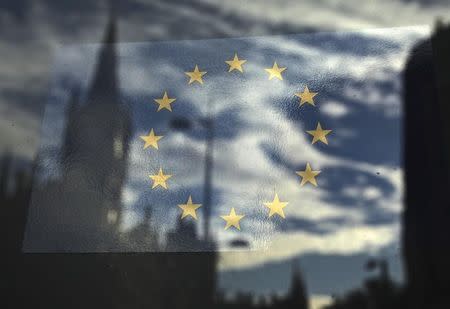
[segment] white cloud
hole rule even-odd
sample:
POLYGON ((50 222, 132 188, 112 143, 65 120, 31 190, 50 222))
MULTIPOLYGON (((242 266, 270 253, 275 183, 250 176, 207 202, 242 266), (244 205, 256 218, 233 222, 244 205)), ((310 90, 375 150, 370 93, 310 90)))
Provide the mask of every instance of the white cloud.
POLYGON ((348 108, 343 104, 338 102, 330 101, 331 102, 326 102, 322 104, 321 103, 320 111, 332 117, 339 118, 344 116, 348 114, 349 112, 348 108))
POLYGON ((272 261, 277 261, 286 259, 293 256, 309 253, 349 255, 367 251, 372 252, 397 240, 398 230, 395 226, 383 226, 375 227, 360 225, 353 226, 345 226, 333 233, 325 235, 317 235, 300 232, 294 233, 285 233, 276 235, 269 246, 264 250, 260 250, 237 252, 228 252, 221 254, 219 265, 219 269, 226 270, 245 268, 263 264, 272 261))

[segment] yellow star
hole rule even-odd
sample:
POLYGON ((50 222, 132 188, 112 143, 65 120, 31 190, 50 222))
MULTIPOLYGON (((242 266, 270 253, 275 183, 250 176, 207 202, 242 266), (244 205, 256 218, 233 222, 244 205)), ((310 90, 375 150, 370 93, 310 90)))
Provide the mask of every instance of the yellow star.
POLYGON ((153 181, 152 189, 157 188, 155 187, 160 186, 166 189, 168 189, 166 182, 168 179, 172 177, 172 175, 165 175, 162 170, 162 168, 160 168, 158 174, 154 175, 149 175, 149 176, 153 181))
POLYGON ((158 142, 163 136, 156 136, 153 129, 152 128, 149 134, 149 135, 140 136, 141 139, 145 141, 144 149, 149 148, 147 147, 151 146, 156 149, 158 149, 158 142))
POLYGON ((317 130, 313 130, 305 131, 309 134, 313 136, 312 144, 314 144, 318 141, 320 141, 327 145, 328 145, 328 142, 326 136, 327 135, 333 131, 331 130, 323 130, 320 123, 318 123, 316 129, 317 130))
POLYGON ((234 70, 239 70, 237 71, 243 72, 243 70, 242 65, 248 60, 240 60, 237 55, 237 53, 235 53, 234 58, 233 60, 225 61, 225 62, 230 66, 228 72, 230 72, 234 70))
POLYGON ((268 202, 263 204, 270 209, 269 218, 275 214, 277 214, 283 218, 285 218, 285 214, 284 213, 283 208, 287 206, 288 202, 281 202, 279 199, 278 194, 275 194, 275 196, 272 202, 268 202))
POLYGON ((200 207, 201 207, 201 204, 193 204, 191 195, 190 195, 186 204, 179 204, 178 207, 180 207, 183 211, 181 218, 182 219, 186 217, 186 216, 190 216, 196 220, 197 220, 196 210, 200 207))
POLYGON ((168 91, 165 91, 163 97, 159 99, 154 99, 154 100, 159 106, 157 110, 157 112, 164 108, 170 111, 172 111, 171 104, 172 103, 177 99, 173 98, 169 98, 167 92, 168 91))
POLYGON ((198 83, 203 84, 202 76, 206 74, 208 72, 204 71, 200 71, 197 65, 195 65, 194 71, 190 72, 186 72, 184 73, 190 77, 190 79, 188 83, 189 84, 193 83, 195 81, 200 82, 198 83))
POLYGON ((317 186, 317 183, 315 177, 321 173, 321 171, 316 171, 312 170, 310 165, 308 162, 304 171, 296 171, 296 175, 297 174, 302 177, 301 184, 300 182, 300 186, 302 186, 308 182, 315 186, 317 186))
POLYGON ((301 106, 306 103, 310 104, 314 106, 315 106, 315 104, 313 98, 319 93, 315 92, 310 92, 307 86, 306 86, 303 92, 294 93, 296 94, 294 95, 300 98, 300 106, 301 106))
POLYGON ((269 80, 271 80, 275 77, 279 79, 279 80, 283 80, 281 73, 286 70, 286 67, 279 68, 276 62, 274 62, 274 64, 272 68, 266 68, 265 71, 267 71, 269 74, 269 80))
POLYGON ((233 226, 239 230, 240 230, 240 226, 239 221, 245 216, 243 215, 237 215, 234 208, 232 208, 229 215, 224 215, 220 217, 226 221, 226 225, 224 229, 227 230, 229 227, 233 226))

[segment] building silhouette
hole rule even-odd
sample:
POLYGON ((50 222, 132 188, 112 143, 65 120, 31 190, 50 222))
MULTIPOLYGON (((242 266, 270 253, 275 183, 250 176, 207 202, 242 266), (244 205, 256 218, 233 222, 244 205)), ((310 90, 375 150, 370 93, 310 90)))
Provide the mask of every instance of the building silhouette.
POLYGON ((325 309, 338 309, 377 308, 390 309, 407 308, 405 304, 405 296, 403 287, 393 281, 389 273, 388 264, 385 259, 373 259, 369 259, 365 267, 368 272, 378 271, 378 275, 368 277, 364 282, 362 286, 350 291, 344 295, 334 297, 333 304, 325 307, 325 309))
POLYGON ((88 252, 110 251, 118 246, 122 204, 122 190, 126 177, 131 126, 130 113, 120 99, 117 76, 117 60, 115 48, 116 32, 115 18, 112 16, 107 27, 103 44, 99 52, 97 66, 84 100, 82 100, 78 89, 74 87, 67 109, 66 127, 59 157, 60 177, 46 182, 33 188, 32 202, 25 242, 27 251, 88 252))
POLYGON ((289 308, 308 309, 308 300, 306 292, 306 288, 303 281, 299 265, 298 265, 297 261, 293 260, 291 284, 285 299, 285 304, 286 304, 285 308, 289 308))
POLYGON ((448 261, 450 260, 450 230, 448 222, 450 215, 448 188, 450 184, 449 140, 450 130, 447 119, 450 115, 450 81, 449 77, 450 67, 450 27, 439 23, 432 37, 417 44, 410 53, 404 72, 403 81, 403 104, 405 113, 404 130, 405 149, 404 153, 405 181, 406 189, 403 219, 403 253, 406 284, 403 288, 392 282, 388 274, 386 262, 368 263, 380 267, 380 277, 367 279, 364 286, 336 299, 327 309, 376 308, 388 309, 393 308, 424 309, 450 308, 448 293, 450 289, 450 270, 448 261))
POLYGON ((146 308, 209 308, 213 305, 216 287, 216 260, 215 245, 213 241, 200 238, 191 222, 179 221, 175 228, 167 234, 165 243, 159 239, 157 229, 152 223, 152 205, 146 205, 144 220, 128 232, 121 232, 119 225, 122 214, 122 203, 121 194, 126 175, 131 127, 130 113, 121 102, 117 74, 118 61, 115 50, 116 31, 115 18, 111 16, 99 55, 93 79, 85 96, 74 86, 66 112, 66 126, 60 154, 60 169, 59 178, 34 183, 31 194, 31 178, 21 182, 21 175, 13 175, 12 179, 20 182, 19 189, 8 194, 10 157, 6 156, 1 161, 1 190, 2 206, 11 211, 11 217, 19 218, 6 228, 17 237, 9 242, 12 254, 8 260, 11 265, 6 281, 11 292, 10 308, 20 308, 42 306, 49 308, 146 308), (22 254, 21 247, 27 210, 29 210, 25 239, 27 254, 22 254), (106 253, 118 248, 124 251, 113 253, 106 253), (165 250, 176 251, 168 253, 160 252, 165 250), (29 209, 30 193, 32 203, 29 209), (207 249, 204 253, 195 252, 207 249))
POLYGON ((408 308, 450 308, 448 293, 450 289, 450 228, 448 222, 450 215, 450 197, 448 191, 450 183, 449 141, 450 135, 449 119, 450 85, 449 75, 450 69, 450 26, 439 25, 431 38, 418 44, 412 51, 408 60, 404 74, 405 140, 405 169, 406 199, 403 223, 403 233, 405 269, 407 278, 408 308))
POLYGON ((238 292, 229 299, 225 298, 223 294, 218 294, 217 308, 222 309, 235 309, 233 308, 245 309, 305 309, 309 308, 306 290, 297 260, 294 259, 292 262, 290 287, 285 295, 279 295, 275 294, 265 297, 257 297, 251 293, 238 292))
POLYGON ((131 121, 129 112, 120 100, 117 77, 117 61, 115 47, 116 27, 114 18, 111 18, 105 36, 103 45, 100 51, 96 70, 84 104, 77 101, 78 95, 74 94, 69 106, 65 137, 63 144, 61 163, 63 174, 63 184, 65 192, 71 190, 74 196, 84 195, 87 191, 89 195, 95 194, 95 204, 83 201, 78 202, 75 207, 67 207, 67 217, 77 217, 78 213, 82 215, 86 225, 92 224, 92 226, 85 226, 80 222, 74 223, 87 230, 101 233, 112 244, 97 244, 95 249, 110 249, 117 240, 118 227, 121 217, 122 200, 121 195, 123 185, 125 181, 127 168, 131 125, 131 121), (92 220, 86 222, 84 218, 91 218, 92 220))
MULTIPOLYGON (((143 221, 128 232, 120 232, 119 225, 122 215, 122 202, 121 193, 126 177, 131 129, 131 115, 121 102, 117 72, 118 61, 115 49, 116 35, 116 22, 113 14, 107 27, 93 78, 85 96, 77 87, 73 87, 66 113, 66 126, 60 154, 59 177, 42 183, 34 181, 32 189, 32 174, 36 169, 33 164, 28 170, 11 173, 11 156, 7 155, 0 158, 0 198, 2 209, 8 220, 2 235, 7 248, 7 262, 2 282, 7 291, 6 308, 27 308, 34 307, 57 308, 157 308, 165 309, 190 308, 307 308, 307 298, 299 267, 294 264, 291 287, 285 296, 274 296, 268 300, 258 301, 253 294, 240 294, 232 300, 221 298, 216 286, 217 260, 216 245, 207 229, 201 238, 192 221, 178 219, 174 228, 165 235, 165 242, 160 238, 156 227, 152 223, 152 205, 146 205, 143 221), (27 253, 22 253, 22 241, 25 239, 27 253), (122 248, 126 252, 109 252, 115 248, 122 248), (38 207, 45 206, 45 212, 38 207)), ((206 186, 212 185, 209 174, 205 173, 206 186)), ((207 160, 213 160, 207 153, 207 160)), ((204 228, 209 229, 209 223, 204 228)))

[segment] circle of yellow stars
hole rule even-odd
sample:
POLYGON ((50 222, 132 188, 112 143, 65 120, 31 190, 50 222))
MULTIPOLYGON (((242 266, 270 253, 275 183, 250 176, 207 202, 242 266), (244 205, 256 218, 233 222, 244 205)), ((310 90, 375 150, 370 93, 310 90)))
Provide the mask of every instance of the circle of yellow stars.
MULTIPOLYGON (((272 201, 264 202, 262 206, 268 208, 268 218, 275 216, 285 219, 284 208, 290 203, 286 201, 282 201, 276 192, 272 201)), ((314 170, 309 162, 307 162, 304 170, 294 172, 301 177, 300 188, 309 183, 316 188, 318 185, 316 178, 321 172, 320 170, 314 170)), ((182 220, 189 218, 197 220, 197 211, 203 204, 194 203, 191 195, 189 195, 185 204, 179 204, 178 207, 182 210, 181 217, 182 220)), ((237 213, 233 206, 229 213, 220 216, 225 222, 224 230, 231 228, 241 231, 240 221, 247 215, 237 213)), ((320 142, 328 146, 328 141, 327 136, 333 131, 328 129, 323 129, 321 123, 317 122, 316 128, 312 130, 307 130, 306 133, 312 136, 311 145, 320 142)), ((167 182, 174 175, 166 174, 161 166, 158 172, 148 176, 153 182, 151 186, 152 189, 161 188, 165 190, 169 188, 167 182)), ((299 98, 299 108, 306 104, 316 107, 314 99, 319 93, 310 90, 306 84, 304 90, 293 94, 299 98)), ((193 70, 184 72, 188 79, 188 85, 196 84, 204 85, 203 77, 208 73, 195 64, 193 70)), ((156 134, 153 128, 151 128, 149 134, 140 136, 144 143, 143 149, 152 148, 159 150, 158 142, 165 136, 156 134)), ((154 102, 158 105, 157 112, 165 110, 172 112, 172 105, 177 99, 170 96, 166 89, 160 98, 155 98, 154 102)), ((244 73, 244 66, 248 61, 240 58, 236 52, 233 58, 225 61, 228 66, 228 74, 236 71, 240 73, 244 73)), ((283 75, 288 68, 281 66, 274 60, 272 67, 264 69, 268 75, 268 80, 283 80, 283 75)))

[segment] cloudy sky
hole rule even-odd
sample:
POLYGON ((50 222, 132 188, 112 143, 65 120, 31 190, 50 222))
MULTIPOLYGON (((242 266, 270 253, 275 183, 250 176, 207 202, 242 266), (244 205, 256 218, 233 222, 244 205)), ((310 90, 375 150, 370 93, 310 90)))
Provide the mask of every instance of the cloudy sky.
MULTIPOLYGON (((225 79, 223 58, 229 58, 235 50, 223 49, 214 55, 217 60, 204 66, 210 72, 202 94, 196 93, 189 88, 178 94, 177 98, 186 98, 185 106, 198 107, 197 115, 203 112, 196 99, 206 100, 212 96, 219 114, 225 106, 209 90, 219 83, 234 88, 233 100, 226 105, 238 127, 232 134, 232 143, 225 138, 216 145, 224 153, 241 153, 242 157, 226 155, 218 156, 216 172, 228 164, 235 164, 223 177, 243 185, 237 186, 216 184, 218 197, 229 191, 230 199, 217 200, 217 212, 227 211, 228 203, 239 204, 235 197, 245 191, 254 191, 254 178, 260 181, 257 196, 247 196, 258 207, 260 201, 270 200, 275 191, 291 204, 286 208, 287 220, 285 226, 265 223, 259 227, 273 232, 265 254, 255 252, 223 253, 221 260, 222 275, 220 285, 230 290, 248 287, 259 292, 284 291, 289 281, 289 271, 292 257, 299 257, 311 295, 326 295, 341 292, 359 284, 364 275, 361 269, 368 255, 378 252, 388 258, 398 279, 401 278, 398 247, 398 216, 401 210, 401 174, 398 131, 401 119, 399 75, 408 50, 415 41, 426 33, 438 16, 449 17, 448 5, 444 2, 396 1, 246 1, 244 5, 235 1, 204 0, 189 5, 176 1, 133 1, 122 7, 119 19, 119 40, 126 41, 170 40, 273 35, 323 31, 364 30, 364 37, 371 38, 365 43, 358 41, 359 51, 355 50, 352 39, 338 50, 300 38, 287 40, 281 37, 274 40, 250 39, 251 54, 242 52, 248 63, 245 79, 225 79), (295 112, 295 99, 291 94, 309 82, 319 88, 318 108, 300 113, 295 112), (312 147, 304 131, 318 118, 334 130, 329 147, 312 147), (306 159, 323 171, 318 189, 298 187, 298 179, 292 170, 301 169, 306 159), (266 84, 264 68, 271 65, 272 57, 282 52, 288 68, 284 82, 266 84), (426 26, 392 31, 386 43, 384 33, 365 29, 418 25, 426 26), (237 167, 251 176, 249 181, 229 174, 237 167), (258 279, 260 273, 273 274, 273 283, 258 279), (321 270, 334 271, 333 280, 325 274, 319 275, 321 270), (357 135, 351 128, 363 128, 363 133, 357 135), (258 113, 246 113, 258 105, 258 113), (372 142, 381 141, 380 147, 375 147, 372 142), (250 121, 251 126, 243 127, 243 122, 250 121), (264 54, 263 49, 271 50, 271 55, 264 54), (381 46, 367 45, 370 40, 381 46), (397 132, 383 140, 388 132, 397 132)), ((56 54, 62 45, 100 41, 106 19, 105 4, 97 1, 57 5, 50 1, 23 1, 5 1, 0 12, 0 53, 2 57, 0 109, 0 147, 25 158, 33 158, 37 152, 45 106, 51 93, 56 54)), ((138 90, 142 95, 134 103, 161 94, 158 87, 141 90, 149 82, 158 85, 152 76, 143 73, 130 62, 127 79, 122 81, 130 101, 138 90)), ((140 145, 137 141, 133 146, 133 175, 137 183, 128 185, 126 196, 129 203, 128 217, 130 225, 136 218, 131 205, 139 204, 141 190, 147 180, 139 171, 141 165, 152 169, 137 151, 140 145)), ((184 151, 202 148, 201 137, 168 133, 165 141, 168 148, 181 143, 184 151)), ((242 234, 256 245, 258 241, 252 233, 261 221, 250 219, 243 224, 242 234)), ((184 65, 172 71, 168 65, 160 68, 177 83, 185 83, 184 65)), ((346 39, 337 35, 326 37, 331 46, 346 39)), ((174 179, 173 186, 183 197, 182 182, 174 179)), ((141 45, 128 45, 126 52, 139 52, 141 45)), ((89 75, 90 69, 77 69, 71 73, 89 75)), ((218 231, 218 238, 225 239, 231 234, 218 231)), ((203 63, 195 54, 188 61, 203 63)), ((195 191, 195 176, 188 188, 195 191)), ((232 95, 224 89, 222 95, 227 97, 232 95)), ((154 161, 159 163, 164 151, 154 161)), ((193 150, 191 158, 200 155, 193 150)), ((90 65, 87 57, 84 68, 90 65)), ((194 171, 181 171, 195 175, 194 171)), ((136 127, 145 132, 144 126, 136 127)))
MULTIPOLYGON (((252 269, 263 267, 280 267, 277 263, 297 257, 308 259, 312 254, 331 263, 338 256, 347 256, 349 260, 364 260, 364 256, 380 255, 397 264, 396 277, 400 280, 398 255, 402 193, 401 140, 402 113, 401 102, 401 73, 410 49, 430 32, 428 27, 416 26, 346 32, 328 32, 309 34, 269 36, 234 39, 189 40, 152 43, 124 43, 119 45, 119 78, 124 101, 132 112, 132 130, 129 178, 124 192, 125 204, 123 227, 126 231, 140 222, 145 208, 152 207, 154 225, 162 232, 172 229, 180 212, 176 205, 184 203, 191 194, 196 202, 201 203, 203 185, 204 129, 199 123, 211 111, 216 131, 214 149, 212 231, 223 254, 220 266, 224 273, 221 284, 229 289, 237 276, 248 276, 252 269), (304 169, 307 162, 322 172, 318 177, 319 187, 308 186, 300 187, 300 179, 294 172, 304 169), (267 218, 268 210, 262 203, 272 201, 275 193, 290 204, 285 208, 286 218, 267 218), (224 221, 219 217, 228 213, 232 207, 246 216, 241 223, 242 231, 224 230, 224 221), (314 130, 318 122, 333 131, 329 136, 329 146, 319 143, 312 145, 306 130, 314 130), (168 182, 169 190, 151 189, 148 174, 156 174, 160 167, 173 176, 168 182), (151 128, 164 137, 159 143, 159 150, 145 149, 139 136, 147 134, 151 128), (301 107, 295 93, 303 90, 305 86, 318 93, 315 99, 316 107, 305 105, 301 107), (173 104, 173 112, 163 110, 159 112, 153 99, 162 97, 164 90, 177 99, 173 104), (206 71, 203 84, 188 85, 188 77, 183 73, 193 69, 195 65, 206 71), (244 64, 244 73, 227 71, 225 60, 231 59, 235 52, 248 63, 244 64), (183 116, 193 123, 191 130, 181 133, 171 129, 170 120, 183 116), (275 61, 286 69, 281 80, 270 80, 264 69, 272 66, 275 61), (233 253, 228 243, 234 239, 245 239, 249 244, 249 250, 233 253)), ((45 110, 41 142, 42 149, 59 149, 64 128, 64 118, 70 91, 65 83, 67 79, 86 87, 92 75, 98 44, 62 46, 56 53, 49 102, 45 110)), ((313 292, 325 295, 336 291, 336 286, 322 284, 312 269, 313 292)), ((47 171, 55 171, 55 157, 42 153, 47 171)), ((251 290, 283 289, 263 282, 262 286, 254 285, 251 290)), ((232 289, 248 288, 233 283, 232 289)), ((200 209, 200 224, 204 218, 200 209)))

